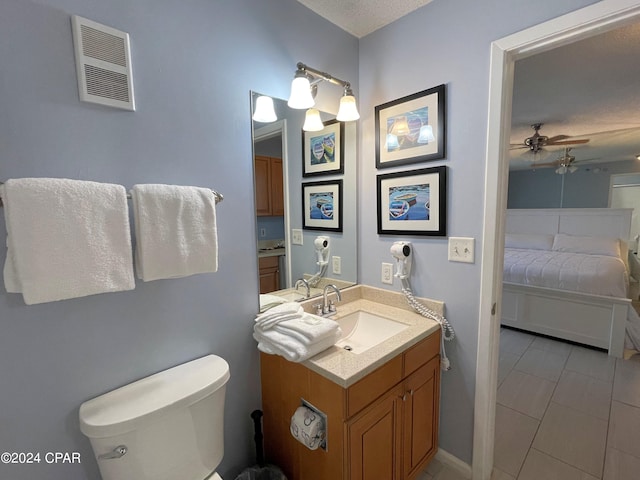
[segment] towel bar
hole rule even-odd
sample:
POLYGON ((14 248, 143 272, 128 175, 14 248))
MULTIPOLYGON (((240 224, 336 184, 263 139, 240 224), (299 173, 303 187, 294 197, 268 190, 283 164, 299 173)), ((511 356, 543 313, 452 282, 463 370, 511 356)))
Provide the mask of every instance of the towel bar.
MULTIPOLYGON (((211 190, 211 191, 215 197, 215 202, 216 204, 222 202, 224 198, 224 196, 220 193, 212 189, 211 190)), ((127 193, 127 199, 131 199, 132 198, 130 193, 127 193)), ((1 196, 0 199, 0 207, 3 207, 3 204, 1 196)), ((0 182, 0 186, 4 184, 4 182, 0 182)))

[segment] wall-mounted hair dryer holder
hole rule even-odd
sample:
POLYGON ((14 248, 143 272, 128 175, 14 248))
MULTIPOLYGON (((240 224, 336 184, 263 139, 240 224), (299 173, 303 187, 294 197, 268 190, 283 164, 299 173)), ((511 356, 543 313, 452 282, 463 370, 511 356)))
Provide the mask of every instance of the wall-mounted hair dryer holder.
POLYGON ((395 277, 401 279, 405 279, 410 276, 412 261, 412 253, 413 249, 410 242, 398 241, 393 243, 390 251, 396 261, 396 270, 395 277))

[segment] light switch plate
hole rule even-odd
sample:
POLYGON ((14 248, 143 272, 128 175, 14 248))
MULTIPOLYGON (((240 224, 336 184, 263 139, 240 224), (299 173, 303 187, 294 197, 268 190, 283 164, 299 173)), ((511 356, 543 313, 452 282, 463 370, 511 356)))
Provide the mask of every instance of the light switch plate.
POLYGON ((292 229, 292 239, 291 237, 292 244, 297 245, 303 245, 303 237, 302 230, 300 229, 292 229))
POLYGON ((475 240, 474 238, 460 237, 449 237, 448 242, 448 260, 455 262, 474 263, 475 260, 474 255, 474 246, 475 240))

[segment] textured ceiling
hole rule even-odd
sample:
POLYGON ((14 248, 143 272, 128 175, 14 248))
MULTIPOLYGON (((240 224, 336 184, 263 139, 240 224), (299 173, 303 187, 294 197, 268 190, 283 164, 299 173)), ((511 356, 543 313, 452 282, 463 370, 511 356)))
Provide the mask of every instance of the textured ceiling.
POLYGON ((321 16, 355 36, 360 38, 431 2, 433 0, 297 0, 302 4, 321 16))
MULTIPOLYGON (((573 146, 571 153, 579 161, 597 163, 609 161, 632 160, 640 151, 640 24, 634 24, 539 54, 516 62, 512 118, 511 144, 519 143, 534 133, 530 125, 534 123, 543 123, 540 133, 547 136, 568 135, 580 139, 589 138, 589 143, 573 146)), ((525 160, 517 161, 519 150, 512 151, 512 168, 530 168, 525 160)), ((562 147, 547 149, 554 152, 551 161, 562 152, 562 147)))

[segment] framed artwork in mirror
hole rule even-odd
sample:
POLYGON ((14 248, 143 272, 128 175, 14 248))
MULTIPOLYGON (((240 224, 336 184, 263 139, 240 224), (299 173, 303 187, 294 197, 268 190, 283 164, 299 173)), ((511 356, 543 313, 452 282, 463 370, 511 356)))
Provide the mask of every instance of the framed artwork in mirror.
POLYGON ((383 168, 445 158, 445 124, 445 86, 444 84, 375 107, 375 138, 376 168, 383 168))
POLYGON ((343 155, 344 133, 344 124, 334 119, 324 122, 324 129, 312 132, 302 131, 303 157, 303 177, 330 174, 340 174, 344 172, 343 155))
POLYGON ((437 236, 446 236, 447 204, 447 167, 441 166, 431 168, 377 175, 377 202, 378 234, 437 236))
POLYGON ((302 197, 303 229, 312 230, 319 230, 343 232, 342 211, 342 191, 343 183, 341 179, 327 181, 302 183, 302 197))

